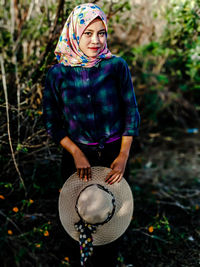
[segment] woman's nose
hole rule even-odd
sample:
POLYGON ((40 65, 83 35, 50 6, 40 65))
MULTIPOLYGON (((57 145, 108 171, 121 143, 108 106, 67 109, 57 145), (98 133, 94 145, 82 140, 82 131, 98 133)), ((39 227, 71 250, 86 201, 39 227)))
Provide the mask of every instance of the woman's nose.
POLYGON ((99 39, 98 35, 94 34, 93 33, 92 39, 92 43, 99 43, 99 39))

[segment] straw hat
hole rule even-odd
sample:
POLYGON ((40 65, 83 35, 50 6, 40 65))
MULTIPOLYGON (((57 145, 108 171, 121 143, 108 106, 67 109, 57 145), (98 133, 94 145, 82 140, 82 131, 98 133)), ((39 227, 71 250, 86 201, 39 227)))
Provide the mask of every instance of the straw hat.
POLYGON ((59 214, 62 225, 69 235, 74 239, 78 241, 80 240, 80 234, 74 226, 80 221, 80 219, 86 223, 97 226, 95 232, 92 233, 93 245, 103 245, 111 242, 117 239, 125 232, 131 221, 133 210, 133 198, 131 190, 128 184, 124 178, 118 183, 110 185, 104 182, 107 175, 111 170, 111 169, 104 167, 91 167, 92 175, 92 180, 86 182, 81 180, 76 173, 75 173, 68 178, 62 187, 59 198, 59 214))

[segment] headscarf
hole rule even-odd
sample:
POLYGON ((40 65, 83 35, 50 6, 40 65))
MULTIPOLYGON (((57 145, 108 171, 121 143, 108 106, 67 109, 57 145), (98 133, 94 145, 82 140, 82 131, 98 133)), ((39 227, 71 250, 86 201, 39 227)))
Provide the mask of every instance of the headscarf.
POLYGON ((95 18, 100 17, 105 26, 106 32, 107 34, 107 21, 105 13, 101 9, 101 8, 96 5, 91 3, 86 3, 88 4, 83 4, 75 7, 69 16, 65 24, 59 39, 58 43, 54 52, 58 61, 66 66, 73 66, 71 67, 80 66, 91 67, 95 65, 99 62, 104 58, 111 58, 112 56, 111 52, 107 49, 107 41, 100 52, 95 58, 89 57, 84 54, 79 47, 79 42, 82 35, 87 26, 92 22, 95 18))

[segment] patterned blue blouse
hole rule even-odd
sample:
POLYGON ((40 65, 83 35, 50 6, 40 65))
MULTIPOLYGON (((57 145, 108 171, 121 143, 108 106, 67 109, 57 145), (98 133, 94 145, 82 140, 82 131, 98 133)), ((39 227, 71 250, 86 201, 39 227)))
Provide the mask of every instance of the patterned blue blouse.
POLYGON ((75 142, 84 144, 97 143, 104 143, 113 137, 120 136, 137 136, 140 119, 137 104, 130 73, 128 66, 125 60, 120 57, 115 56, 109 59, 105 59, 93 67, 89 68, 64 66, 63 64, 57 64, 50 68, 47 74, 43 99, 43 118, 48 132, 55 142, 59 143, 66 135, 75 142))

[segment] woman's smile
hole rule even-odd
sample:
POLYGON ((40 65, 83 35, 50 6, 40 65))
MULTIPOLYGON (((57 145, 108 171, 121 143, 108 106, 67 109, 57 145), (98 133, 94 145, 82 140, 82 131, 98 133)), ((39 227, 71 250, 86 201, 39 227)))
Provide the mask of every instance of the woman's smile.
POLYGON ((89 47, 89 49, 96 50, 97 50, 101 47, 89 47))

